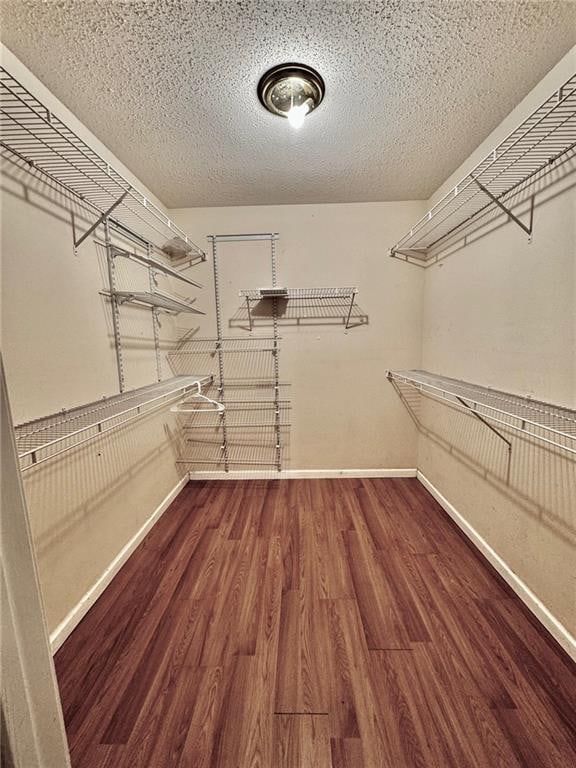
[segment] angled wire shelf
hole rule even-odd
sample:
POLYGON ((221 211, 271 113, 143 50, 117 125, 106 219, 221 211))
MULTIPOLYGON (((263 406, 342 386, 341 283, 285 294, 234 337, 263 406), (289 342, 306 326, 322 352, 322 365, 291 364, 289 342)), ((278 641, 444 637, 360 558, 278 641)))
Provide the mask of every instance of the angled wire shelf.
POLYGON ((149 268, 153 272, 157 272, 173 278, 197 288, 204 288, 201 284, 187 277, 181 272, 166 264, 152 257, 143 255, 136 252, 127 250, 116 246, 111 246, 112 253, 116 256, 120 256, 149 268))
POLYGON ((510 196, 541 174, 545 173, 560 159, 574 152, 576 145, 576 73, 497 146, 423 217, 390 250, 390 256, 426 267, 444 247, 465 236, 469 224, 502 210, 530 235, 532 230, 531 214, 529 224, 522 221, 510 211, 510 196))
POLYGON ((190 392, 196 392, 198 382, 202 385, 211 383, 211 376, 182 376, 102 399, 79 407, 60 412, 16 426, 15 431, 16 443, 22 471, 29 469, 100 436, 122 426, 138 417, 177 400, 190 392))
MULTIPOLYGON (((576 455, 576 410, 567 408, 454 379, 418 370, 388 371, 389 380, 398 384, 408 385, 435 399, 446 402, 455 407, 477 417, 493 430, 492 424, 497 424, 505 428, 525 435, 576 455)), ((510 445, 509 440, 497 432, 502 439, 510 445)))
POLYGON ((185 312, 204 315, 204 312, 193 307, 191 304, 184 301, 160 292, 116 291, 112 292, 104 291, 104 295, 113 296, 119 304, 128 303, 141 305, 158 309, 173 313, 180 313, 185 312))
MULTIPOLYGON (((1 146, 99 211, 102 217, 108 216, 116 226, 138 236, 144 242, 153 244, 171 257, 180 257, 184 254, 196 255, 204 260, 205 254, 165 213, 128 181, 16 80, 5 68, 0 67, 0 120, 1 146)), ((75 242, 78 246, 99 224, 99 220, 75 242)))

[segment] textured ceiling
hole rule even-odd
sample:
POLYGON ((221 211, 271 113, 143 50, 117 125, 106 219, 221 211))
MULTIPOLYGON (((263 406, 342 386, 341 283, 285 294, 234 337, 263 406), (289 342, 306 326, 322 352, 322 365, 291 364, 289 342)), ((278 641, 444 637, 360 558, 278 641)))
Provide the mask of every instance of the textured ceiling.
POLYGON ((169 207, 422 199, 429 196, 576 41, 576 3, 553 0, 382 0, 345 2, 253 0, 215 2, 183 0, 2 0, 2 41, 169 207), (326 81, 326 99, 298 132, 260 107, 255 85, 266 68, 284 61, 302 61, 318 69, 326 81))

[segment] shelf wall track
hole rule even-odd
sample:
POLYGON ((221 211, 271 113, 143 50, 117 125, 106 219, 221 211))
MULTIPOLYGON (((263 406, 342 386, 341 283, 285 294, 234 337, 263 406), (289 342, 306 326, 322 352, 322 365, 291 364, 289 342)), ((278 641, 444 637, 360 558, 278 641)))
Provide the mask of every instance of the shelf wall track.
POLYGON ((140 191, 13 77, 4 67, 0 67, 0 114, 1 146, 85 203, 98 212, 99 216, 87 230, 75 239, 76 248, 107 218, 118 228, 133 234, 144 244, 149 242, 171 257, 186 254, 205 259, 205 254, 156 204, 140 191))
POLYGON ((15 437, 22 471, 26 471, 62 454, 121 427, 142 415, 149 414, 157 409, 177 401, 189 393, 197 391, 198 383, 202 386, 209 385, 212 381, 212 376, 181 376, 116 395, 15 426, 15 437))
POLYGON ((211 244, 215 297, 216 337, 207 339, 184 335, 168 358, 174 368, 185 356, 204 355, 216 358, 217 370, 215 374, 218 399, 226 408, 219 414, 197 412, 181 425, 184 433, 191 435, 183 441, 188 450, 179 459, 179 463, 205 465, 216 464, 228 472, 234 466, 272 466, 278 471, 282 470, 283 450, 283 434, 290 426, 286 416, 287 401, 280 395, 284 385, 279 379, 279 364, 280 338, 277 319, 278 311, 275 303, 273 313, 274 323, 271 336, 224 336, 221 296, 220 246, 225 243, 247 243, 264 240, 270 244, 272 283, 276 283, 276 247, 277 233, 255 233, 249 234, 211 235, 209 239, 211 244), (270 354, 272 367, 269 378, 249 381, 244 378, 236 379, 230 376, 231 371, 238 371, 242 364, 242 355, 253 361, 252 354, 270 354), (203 450, 217 452, 211 456, 202 455, 203 450))
POLYGON ((432 207, 390 250, 390 256, 424 267, 432 263, 443 249, 465 239, 470 224, 487 220, 488 215, 502 211, 530 237, 532 233, 534 195, 530 194, 530 210, 527 222, 522 221, 513 211, 513 196, 527 188, 561 161, 576 156, 576 73, 563 86, 556 91, 500 143, 474 168, 432 207))
POLYGON ((471 414, 480 420, 511 447, 511 441, 501 432, 507 433, 511 432, 520 434, 566 452, 576 457, 576 410, 447 377, 418 370, 388 371, 388 379, 396 385, 406 385, 414 388, 423 394, 436 400, 445 402, 462 411, 471 414))

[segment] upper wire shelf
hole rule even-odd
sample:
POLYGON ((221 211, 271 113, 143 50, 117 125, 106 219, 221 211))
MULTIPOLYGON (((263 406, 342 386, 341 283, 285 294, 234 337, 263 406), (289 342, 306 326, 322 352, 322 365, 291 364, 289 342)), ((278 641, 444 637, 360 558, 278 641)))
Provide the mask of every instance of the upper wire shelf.
MULTIPOLYGON (((453 406, 472 414, 481 420, 501 425, 508 430, 521 433, 576 455, 576 410, 563 407, 455 379, 417 370, 389 371, 388 378, 393 382, 409 385, 436 399, 448 402, 453 406)), ((510 441, 498 433, 510 447, 510 441)))
POLYGON ((15 433, 17 449, 23 471, 46 461, 115 429, 140 416, 179 399, 190 392, 196 392, 197 385, 211 384, 212 376, 179 376, 170 379, 74 408, 60 412, 16 426, 15 433))
POLYGON ((532 230, 532 220, 527 225, 514 215, 506 204, 510 195, 539 174, 546 171, 561 158, 576 147, 576 73, 499 144, 424 216, 413 226, 411 230, 390 249, 390 255, 426 267, 443 247, 464 236, 467 225, 501 209, 530 235, 532 230))
POLYGON ((240 290, 239 295, 251 301, 257 301, 265 299, 278 298, 291 300, 304 299, 314 299, 318 300, 337 299, 352 299, 359 290, 355 287, 340 288, 332 287, 327 288, 268 288, 250 289, 240 290))
MULTIPOLYGON (((4 68, 0 66, 0 119, 1 145, 12 153, 98 210, 103 217, 107 216, 122 229, 136 235, 143 241, 154 245, 171 257, 177 257, 185 253, 196 255, 204 260, 206 254, 150 200, 127 180, 36 98, 4 68)), ((93 226, 77 241, 76 246, 94 230, 93 226)))
POLYGON ((354 287, 347 287, 343 288, 333 287, 297 288, 266 287, 268 288, 244 289, 239 291, 239 296, 245 298, 250 332, 254 326, 251 306, 253 302, 272 299, 309 301, 320 300, 342 300, 349 301, 344 328, 349 329, 352 311, 358 289, 354 287))

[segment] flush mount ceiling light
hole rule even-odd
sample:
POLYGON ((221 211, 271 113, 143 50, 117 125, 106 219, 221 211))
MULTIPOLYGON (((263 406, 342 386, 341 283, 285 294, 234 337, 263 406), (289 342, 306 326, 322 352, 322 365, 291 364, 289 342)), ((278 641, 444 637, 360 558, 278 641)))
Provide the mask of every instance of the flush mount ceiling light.
POLYGON ((258 96, 264 107, 273 114, 288 118, 289 123, 296 128, 302 125, 305 117, 319 105, 324 97, 325 87, 322 77, 312 68, 302 64, 286 63, 272 68, 265 73, 258 84, 258 96))

